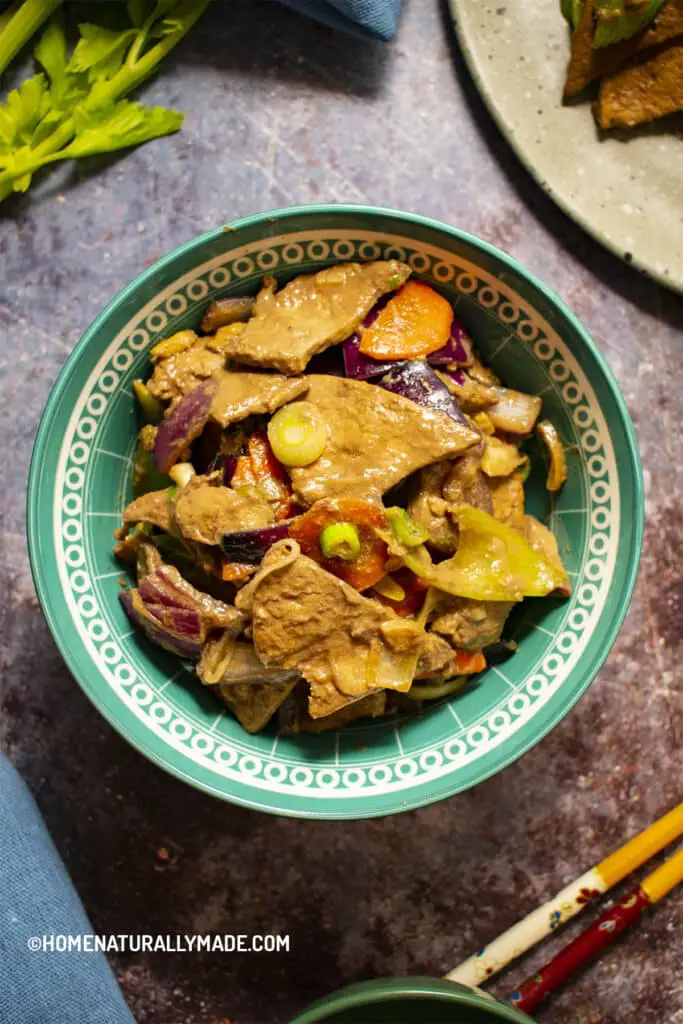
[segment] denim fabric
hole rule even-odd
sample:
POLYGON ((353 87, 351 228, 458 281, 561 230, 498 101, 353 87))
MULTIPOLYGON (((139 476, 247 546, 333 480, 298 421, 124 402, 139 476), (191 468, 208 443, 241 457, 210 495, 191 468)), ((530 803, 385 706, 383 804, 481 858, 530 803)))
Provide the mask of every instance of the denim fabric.
POLYGON ((396 31, 400 10, 401 0, 280 0, 293 9, 317 19, 333 27, 357 34, 374 36, 387 40, 391 39, 396 31))
POLYGON ((135 1024, 103 953, 30 951, 28 940, 45 935, 73 935, 92 934, 92 927, 55 848, 29 791, 6 758, 0 753, 0 1024, 135 1024))

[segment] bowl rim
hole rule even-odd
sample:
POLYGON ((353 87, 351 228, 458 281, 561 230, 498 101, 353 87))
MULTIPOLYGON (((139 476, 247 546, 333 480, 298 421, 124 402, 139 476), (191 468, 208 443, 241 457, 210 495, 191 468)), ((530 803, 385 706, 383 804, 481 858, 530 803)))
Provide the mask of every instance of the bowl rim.
POLYGON ((437 1002, 460 1006, 465 1008, 488 1009, 501 1021, 506 1021, 510 1024, 533 1024, 532 1018, 518 1010, 495 999, 488 993, 441 979, 421 976, 384 977, 351 985, 325 996, 303 1010, 290 1020, 289 1024, 323 1024, 341 1010, 356 1009, 388 1002, 400 1002, 406 998, 423 996, 437 1002))
POLYGON ((55 613, 48 600, 46 574, 42 561, 37 496, 48 433, 47 427, 67 385, 72 367, 113 312, 130 298, 148 281, 178 259, 228 234, 266 222, 275 226, 280 220, 331 215, 391 218, 409 226, 419 225, 444 234, 471 246, 503 264, 539 291, 570 323, 596 363, 619 416, 627 442, 627 456, 633 479, 632 526, 633 548, 619 607, 612 616, 610 627, 602 636, 601 649, 586 675, 586 679, 545 722, 541 733, 520 741, 506 759, 484 771, 474 785, 478 785, 512 765, 547 736, 565 718, 593 682, 612 649, 630 605, 639 568, 644 529, 644 490, 642 465, 634 427, 625 400, 607 360, 585 327, 564 300, 515 258, 480 237, 432 218, 392 208, 360 204, 308 204, 273 209, 250 215, 201 233, 176 246, 138 274, 113 296, 82 334, 64 364, 51 390, 38 425, 29 470, 26 503, 27 543, 31 573, 43 614, 59 651, 74 679, 107 722, 139 752, 157 766, 201 791, 236 804, 275 815, 320 820, 355 820, 407 812, 437 803, 458 794, 445 786, 437 793, 423 793, 420 788, 410 800, 399 799, 393 809, 345 808, 333 815, 314 810, 273 807, 233 793, 194 777, 171 759, 151 750, 131 733, 93 688, 81 680, 76 658, 61 632, 55 613))

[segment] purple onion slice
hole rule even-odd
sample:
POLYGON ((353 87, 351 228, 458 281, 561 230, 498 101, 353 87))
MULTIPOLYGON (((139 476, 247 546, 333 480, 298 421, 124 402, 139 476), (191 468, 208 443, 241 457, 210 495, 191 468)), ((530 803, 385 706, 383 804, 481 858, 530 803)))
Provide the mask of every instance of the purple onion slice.
POLYGON ((209 419, 211 406, 216 389, 215 381, 207 380, 182 397, 168 416, 158 427, 154 445, 153 458, 156 468, 165 474, 187 451, 192 442, 201 434, 209 419))
POLYGON ((471 365, 473 358, 473 344, 470 336, 462 324, 454 317, 449 339, 443 347, 432 353, 427 358, 428 362, 434 365, 455 364, 459 366, 466 366, 471 365))
POLYGON ((456 422, 471 427, 453 395, 431 367, 425 361, 415 360, 397 364, 377 383, 380 387, 434 411, 439 411, 447 415, 456 422))
POLYGON ((258 565, 272 545, 281 540, 287 538, 291 520, 285 520, 273 526, 251 530, 239 531, 224 534, 220 544, 228 562, 250 565, 258 565))
POLYGON ((197 630, 199 618, 196 612, 193 620, 188 617, 175 619, 172 627, 167 623, 160 620, 143 602, 136 590, 126 590, 119 594, 122 605, 132 622, 143 630, 150 640, 172 653, 185 658, 198 659, 201 653, 200 635, 197 630))

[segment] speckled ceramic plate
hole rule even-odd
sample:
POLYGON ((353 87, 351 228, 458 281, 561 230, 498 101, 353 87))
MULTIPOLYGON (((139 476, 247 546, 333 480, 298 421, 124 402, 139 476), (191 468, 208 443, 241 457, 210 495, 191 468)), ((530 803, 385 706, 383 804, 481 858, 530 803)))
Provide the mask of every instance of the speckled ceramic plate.
POLYGON ((485 243, 443 225, 405 214, 362 208, 334 206, 302 208, 257 216, 202 236, 178 248, 134 280, 103 311, 76 346, 54 388, 39 429, 31 469, 28 498, 29 551, 38 593, 49 624, 73 675, 108 720, 153 761, 212 794, 258 809, 319 818, 350 818, 391 813, 423 805, 479 783, 533 746, 561 719, 589 685, 608 652, 625 614, 637 569, 643 518, 640 466, 632 426, 616 384, 599 351, 566 306, 510 258, 485 243), (545 413, 554 420, 569 446, 569 478, 550 514, 540 457, 528 483, 529 511, 552 521, 573 583, 571 600, 529 601, 518 607, 514 624, 521 644, 513 659, 483 675, 467 694, 434 707, 419 718, 377 720, 319 736, 278 737, 273 728, 250 737, 178 660, 133 632, 117 598, 122 569, 112 557, 112 533, 130 496, 131 461, 137 427, 130 382, 148 373, 150 346, 179 329, 196 326, 212 298, 253 292, 266 271, 282 280, 339 260, 402 259, 453 301, 482 353, 508 384, 542 395, 545 413))
POLYGON ((683 292, 683 144, 678 131, 662 129, 658 125, 628 137, 599 139, 589 102, 564 107, 561 100, 569 51, 569 34, 557 0, 534 3, 524 0, 449 0, 463 53, 479 90, 503 133, 544 190, 571 216, 612 251, 667 286, 683 292))

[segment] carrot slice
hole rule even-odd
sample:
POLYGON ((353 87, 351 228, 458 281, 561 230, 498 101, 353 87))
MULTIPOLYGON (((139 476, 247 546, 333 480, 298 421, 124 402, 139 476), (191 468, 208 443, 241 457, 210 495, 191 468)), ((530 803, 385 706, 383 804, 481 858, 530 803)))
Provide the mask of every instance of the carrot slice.
POLYGON ((454 658, 451 667, 453 675, 466 675, 479 673, 486 668, 486 658, 482 652, 473 652, 462 649, 456 649, 454 658))
POLYGON ((235 470, 230 481, 230 486, 234 488, 242 486, 255 486, 257 482, 256 478, 249 455, 238 456, 235 470))
POLYGON ((224 582, 239 582, 247 579, 256 572, 259 566, 247 564, 233 563, 223 559, 221 570, 221 574, 224 582))
POLYGON ((432 672, 420 674, 417 678, 422 681, 466 675, 473 675, 485 670, 487 666, 486 659, 483 652, 473 652, 460 648, 456 648, 452 659, 446 667, 432 672))
POLYGON ((408 281, 385 306, 374 321, 362 334, 359 349, 361 354, 377 359, 390 360, 402 360, 426 356, 444 346, 448 340, 454 316, 452 308, 448 301, 427 285, 417 281, 408 281))
POLYGON ((278 520, 286 519, 294 515, 297 507, 294 501, 288 475, 285 469, 274 455, 265 431, 257 431, 249 437, 247 444, 247 454, 239 457, 231 482, 233 489, 242 486, 257 486, 272 505, 278 520))
POLYGON ((299 543, 302 553, 316 561, 330 572, 359 590, 364 590, 378 582, 385 575, 388 556, 387 546, 377 535, 375 531, 380 528, 386 528, 387 522, 386 512, 381 506, 360 499, 340 498, 320 500, 303 515, 297 518, 289 528, 289 535, 299 543), (343 522, 352 523, 358 531, 361 547, 360 554, 351 562, 338 557, 327 558, 323 556, 320 545, 320 536, 328 525, 343 522))

